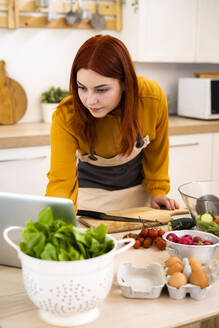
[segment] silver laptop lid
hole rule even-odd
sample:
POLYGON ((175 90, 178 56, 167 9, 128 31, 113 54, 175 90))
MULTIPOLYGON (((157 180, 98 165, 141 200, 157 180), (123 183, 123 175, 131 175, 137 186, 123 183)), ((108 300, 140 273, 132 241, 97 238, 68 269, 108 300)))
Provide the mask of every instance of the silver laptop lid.
MULTIPOLYGON (((10 226, 18 226, 25 227, 25 221, 30 220, 37 221, 38 215, 41 210, 49 206, 50 206, 53 212, 54 219, 62 219, 69 223, 76 225, 76 217, 73 205, 72 200, 63 198, 38 196, 19 194, 3 192, 0 192, 0 264, 18 267, 20 267, 20 262, 17 256, 16 251, 7 244, 3 237, 3 233, 4 229, 10 226)), ((18 231, 12 231, 10 234, 11 239, 17 243, 21 242, 21 233, 18 231)))

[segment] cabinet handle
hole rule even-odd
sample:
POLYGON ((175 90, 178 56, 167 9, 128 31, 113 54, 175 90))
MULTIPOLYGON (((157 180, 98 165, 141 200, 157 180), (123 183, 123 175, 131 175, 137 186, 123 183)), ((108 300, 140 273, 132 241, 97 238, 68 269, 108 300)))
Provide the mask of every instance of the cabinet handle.
POLYGON ((29 160, 44 159, 48 157, 44 155, 42 156, 35 157, 25 158, 18 158, 10 159, 0 160, 0 163, 8 162, 21 161, 29 160))
POLYGON ((183 144, 170 145, 170 148, 179 147, 194 146, 196 146, 200 144, 199 142, 195 142, 193 143, 189 143, 185 144, 187 143, 183 144))

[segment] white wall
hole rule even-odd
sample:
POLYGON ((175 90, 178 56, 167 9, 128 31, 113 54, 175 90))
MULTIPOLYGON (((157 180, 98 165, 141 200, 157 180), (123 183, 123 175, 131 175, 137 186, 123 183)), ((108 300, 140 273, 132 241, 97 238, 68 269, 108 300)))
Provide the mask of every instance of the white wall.
MULTIPOLYGON (((59 86, 68 90, 70 71, 74 57, 79 47, 90 37, 101 33, 94 30, 79 30, 57 29, 32 29, 30 28, 13 30, 9 30, 5 28, 0 28, 0 60, 5 60, 6 64, 7 75, 21 84, 27 93, 28 101, 28 109, 23 119, 18 123, 31 122, 38 122, 42 120, 41 111, 39 101, 41 93, 51 86, 59 86)), ((103 31, 102 34, 111 34, 121 39, 122 34, 114 31, 103 31)))
POLYGON ((6 68, 9 77, 14 79, 21 83, 27 94, 28 98, 28 109, 24 117, 20 122, 36 122, 41 120, 41 115, 39 101, 41 92, 53 85, 68 89, 69 81, 69 76, 72 63, 76 51, 85 40, 94 34, 87 30, 86 31, 57 29, 25 29, 11 30, 0 28, 0 58, 6 61, 6 68))
POLYGON ((178 78, 183 77, 195 77, 195 72, 199 72, 203 71, 208 72, 214 71, 219 72, 219 64, 191 64, 185 63, 187 64, 175 63, 135 63, 136 70, 137 74, 148 77, 148 78, 156 80, 164 90, 167 96, 169 111, 170 115, 176 113, 177 109, 177 92, 178 78))
MULTIPOLYGON (((9 30, 5 28, 0 28, 0 58, 6 61, 6 67, 8 76, 18 81, 24 88, 28 97, 28 109, 24 117, 19 123, 30 122, 38 122, 42 120, 41 111, 39 102, 40 94, 52 85, 68 89, 70 71, 74 56, 79 47, 85 40, 94 35, 100 33, 93 30, 44 29, 30 29, 30 28, 14 30, 9 30)), ((167 94, 168 98, 170 114, 176 112, 177 79, 181 76, 193 76, 194 72, 201 71, 219 71, 219 65, 193 64, 175 64, 135 63, 137 73, 157 81, 167 94)), ((129 44, 132 45, 130 50, 131 54, 135 51, 133 42, 138 36, 132 34, 132 27, 135 22, 136 17, 133 13, 133 8, 123 6, 123 30, 120 34, 114 31, 104 31, 104 34, 110 34, 120 38, 126 43, 128 35, 130 37, 129 44), (126 29, 125 36, 122 32, 126 29)))

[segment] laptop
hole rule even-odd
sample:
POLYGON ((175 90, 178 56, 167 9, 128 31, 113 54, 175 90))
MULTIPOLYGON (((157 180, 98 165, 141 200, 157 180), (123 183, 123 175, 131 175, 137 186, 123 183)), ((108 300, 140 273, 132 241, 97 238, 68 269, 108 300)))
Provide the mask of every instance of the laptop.
MULTIPOLYGON (((65 220, 69 224, 77 225, 76 217, 74 209, 72 200, 63 198, 49 197, 30 195, 11 193, 5 192, 0 192, 0 265, 4 265, 16 267, 21 267, 20 259, 19 261, 16 250, 9 246, 5 240, 3 236, 3 232, 7 227, 14 226, 18 226, 25 227, 25 221, 30 220, 37 221, 39 212, 46 207, 50 206, 53 212, 54 219, 61 219, 65 220)), ((9 231, 9 236, 17 245, 21 240, 21 230, 9 231)))

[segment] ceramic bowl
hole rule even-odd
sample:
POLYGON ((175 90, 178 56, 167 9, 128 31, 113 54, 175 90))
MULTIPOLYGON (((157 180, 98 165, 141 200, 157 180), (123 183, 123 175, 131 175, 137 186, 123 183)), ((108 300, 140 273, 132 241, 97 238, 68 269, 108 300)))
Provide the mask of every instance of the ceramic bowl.
POLYGON ((167 232, 163 235, 163 239, 167 242, 167 249, 173 250, 176 255, 182 259, 186 257, 188 258, 195 257, 197 258, 204 264, 208 263, 214 254, 218 245, 219 245, 219 238, 216 236, 212 234, 205 232, 197 230, 179 230, 177 231, 171 231, 179 237, 181 237, 187 234, 192 235, 192 237, 197 236, 201 237, 202 240, 207 240, 213 243, 212 245, 186 245, 178 243, 173 242, 168 240, 167 237, 168 234, 172 232, 169 231, 167 232))

